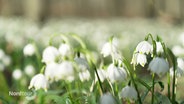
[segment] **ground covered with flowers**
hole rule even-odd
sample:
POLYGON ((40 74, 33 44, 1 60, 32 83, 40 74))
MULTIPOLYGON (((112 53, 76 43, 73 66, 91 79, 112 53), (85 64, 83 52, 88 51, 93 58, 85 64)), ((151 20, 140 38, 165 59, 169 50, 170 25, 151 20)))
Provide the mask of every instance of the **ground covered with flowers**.
POLYGON ((184 70, 184 26, 179 24, 179 26, 161 22, 157 20, 131 19, 108 19, 104 20, 74 19, 67 19, 59 20, 53 19, 49 20, 43 24, 39 24, 22 19, 19 18, 9 19, 1 17, 0 20, 0 89, 0 104, 56 104, 184 104, 184 95, 182 92, 184 86, 183 82, 184 70))

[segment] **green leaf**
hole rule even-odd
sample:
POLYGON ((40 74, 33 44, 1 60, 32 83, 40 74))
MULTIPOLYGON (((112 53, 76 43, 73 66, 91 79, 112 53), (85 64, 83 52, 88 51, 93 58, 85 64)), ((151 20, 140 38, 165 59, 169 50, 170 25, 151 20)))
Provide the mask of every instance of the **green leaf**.
POLYGON ((173 53, 169 48, 167 48, 168 58, 170 58, 172 62, 174 68, 176 69, 177 64, 176 57, 173 53))
POLYGON ((136 82, 137 81, 145 87, 146 87, 148 91, 150 91, 152 87, 145 82, 141 79, 140 78, 136 78, 136 82))
POLYGON ((156 82, 160 85, 161 89, 162 92, 164 89, 164 83, 160 81, 156 82))
POLYGON ((144 101, 149 92, 149 90, 148 90, 146 91, 145 91, 141 97, 141 100, 144 101))
POLYGON ((77 35, 75 34, 71 34, 71 35, 76 41, 80 43, 81 47, 84 49, 86 49, 86 46, 82 39, 77 35))
POLYGON ((155 95, 157 103, 156 101, 155 104, 172 104, 168 98, 168 97, 163 95, 158 92, 155 93, 155 95))
POLYGON ((153 47, 153 57, 156 56, 157 52, 157 50, 155 49, 157 49, 156 45, 156 41, 154 40, 152 41, 153 47))
POLYGON ((5 78, 3 74, 0 72, 0 98, 4 103, 3 104, 5 103, 6 104, 5 102, 10 102, 12 100, 10 96, 9 95, 9 89, 5 78))

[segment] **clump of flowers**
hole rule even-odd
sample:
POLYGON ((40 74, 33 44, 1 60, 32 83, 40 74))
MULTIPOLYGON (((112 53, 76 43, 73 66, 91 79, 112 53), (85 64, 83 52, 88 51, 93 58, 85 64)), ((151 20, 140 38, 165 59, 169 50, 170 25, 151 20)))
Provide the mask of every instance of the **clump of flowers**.
MULTIPOLYGON (((123 56, 118 48, 119 45, 115 43, 113 37, 109 38, 109 41, 104 44, 99 53, 101 54, 100 58, 96 59, 83 41, 76 35, 72 34, 70 38, 64 35, 61 35, 62 39, 62 43, 58 47, 52 44, 51 45, 52 41, 50 41, 50 45, 43 50, 42 57, 43 66, 40 72, 33 77, 30 82, 29 89, 34 88, 36 90, 40 89, 49 90, 48 88, 61 88, 65 91, 57 94, 56 94, 59 99, 61 95, 65 102, 73 102, 77 101, 76 96, 84 97, 85 101, 82 100, 77 102, 83 103, 92 101, 96 101, 102 104, 119 104, 128 102, 129 103, 143 104, 146 97, 149 92, 151 93, 151 104, 160 103, 164 102, 156 98, 160 97, 164 97, 167 102, 171 102, 174 104, 176 103, 176 87, 177 83, 176 78, 183 76, 184 71, 183 70, 184 62, 182 58, 177 58, 169 48, 165 44, 158 35, 155 40, 151 34, 148 34, 143 41, 142 41, 136 46, 132 56, 132 61, 130 62, 123 56), (160 80, 160 78, 165 76, 166 74, 168 78, 167 86, 168 92, 167 96, 155 91, 155 84, 159 84, 163 91, 165 85, 160 80), (141 77, 143 76, 138 76, 136 72, 140 69, 151 72, 151 78, 152 84, 147 84, 141 77), (139 90, 139 85, 145 86, 146 91, 139 90), (75 41, 73 46, 70 40, 75 41)), ((28 67, 25 71, 26 73, 31 72, 31 67, 28 67)), ((57 99, 55 100, 62 101, 57 99)))

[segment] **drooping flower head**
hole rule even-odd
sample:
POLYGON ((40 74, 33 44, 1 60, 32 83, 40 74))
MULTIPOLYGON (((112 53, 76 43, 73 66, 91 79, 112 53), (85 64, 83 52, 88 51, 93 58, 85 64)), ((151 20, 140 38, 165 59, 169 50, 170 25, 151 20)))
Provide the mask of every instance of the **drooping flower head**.
POLYGON ((156 42, 156 49, 157 53, 162 53, 164 51, 162 46, 161 42, 156 42))
POLYGON ((35 54, 35 48, 33 44, 28 44, 24 47, 23 52, 25 56, 31 56, 35 54))
POLYGON ((90 73, 87 69, 86 71, 81 72, 78 74, 80 79, 82 82, 87 81, 90 79, 90 73))
POLYGON ((125 99, 136 100, 137 100, 137 92, 134 87, 132 87, 128 85, 127 86, 123 88, 120 94, 121 97, 125 99))
POLYGON ((149 64, 149 66, 148 70, 150 70, 154 73, 155 73, 159 76, 160 76, 164 74, 169 71, 169 66, 168 62, 163 58, 158 57, 154 58, 149 64))
POLYGON ((138 52, 143 54, 147 54, 152 53, 152 46, 149 42, 145 41, 143 41, 139 43, 136 48, 135 52, 138 52))
POLYGON ((69 45, 65 43, 61 44, 59 47, 59 51, 61 55, 62 56, 67 57, 65 56, 69 56, 73 53, 72 52, 70 45, 69 45))
POLYGON ((55 73, 56 81, 59 80, 65 80, 70 81, 70 82, 74 80, 75 75, 74 74, 75 71, 71 62, 69 61, 63 61, 63 62, 59 64, 59 68, 55 70, 57 71, 55 73))
MULTIPOLYGON (((100 81, 103 82, 107 77, 107 72, 106 71, 102 69, 98 69, 97 71, 100 81)), ((98 79, 96 73, 95 74, 95 82, 99 80, 98 79)))
POLYGON ((117 104, 116 100, 115 99, 112 95, 113 94, 107 93, 105 94, 103 94, 100 98, 100 104, 117 104))
POLYGON ((81 72, 79 71, 84 71, 89 69, 89 67, 88 63, 86 59, 80 57, 76 57, 74 60, 76 63, 78 67, 78 71, 81 72))
MULTIPOLYGON (((179 77, 184 76, 184 63, 183 59, 179 58, 177 58, 177 66, 178 64, 176 71, 176 76, 179 77)), ((173 76, 174 72, 173 68, 174 67, 170 68, 170 75, 173 76)))
POLYGON ((115 66, 114 64, 110 64, 107 70, 107 75, 109 79, 111 82, 112 83, 116 82, 120 82, 125 81, 126 77, 127 79, 127 75, 126 71, 123 67, 115 66))
POLYGON ((118 53, 117 48, 117 43, 118 45, 117 39, 116 39, 112 37, 111 39, 110 37, 110 41, 105 43, 102 48, 101 53, 104 57, 106 57, 110 55, 113 55, 118 53))
POLYGON ((45 49, 44 50, 42 56, 42 62, 45 62, 47 64, 55 61, 58 56, 59 56, 59 52, 56 48, 52 46, 49 46, 45 49))
POLYGON ((28 88, 30 89, 34 87, 35 89, 36 90, 41 89, 41 88, 45 90, 46 92, 48 87, 48 82, 46 78, 43 74, 38 74, 34 76, 31 80, 30 84, 28 88))
POLYGON ((28 74, 26 75, 31 76, 35 74, 35 69, 33 65, 27 65, 24 70, 25 74, 28 74))
POLYGON ((133 58, 132 59, 131 64, 137 65, 140 64, 143 68, 147 62, 147 59, 145 54, 138 53, 134 53, 136 54, 133 54, 133 58))
POLYGON ((59 64, 54 62, 47 64, 46 68, 45 69, 45 73, 44 73, 46 78, 47 78, 48 81, 52 82, 56 79, 57 75, 56 77, 57 73, 57 70, 59 70, 59 64))
POLYGON ((12 74, 13 78, 16 80, 20 80, 23 75, 22 71, 20 70, 22 69, 15 69, 12 74))

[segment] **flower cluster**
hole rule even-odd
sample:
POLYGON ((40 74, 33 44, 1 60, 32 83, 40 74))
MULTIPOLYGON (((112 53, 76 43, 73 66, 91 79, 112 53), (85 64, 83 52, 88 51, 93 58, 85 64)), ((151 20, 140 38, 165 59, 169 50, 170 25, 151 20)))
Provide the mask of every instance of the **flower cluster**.
MULTIPOLYGON (((132 61, 128 62, 125 57, 123 57, 118 49, 118 45, 112 36, 107 43, 105 43, 101 49, 102 59, 95 61, 90 52, 82 41, 78 37, 77 39, 81 46, 81 47, 76 49, 70 44, 66 42, 62 43, 58 48, 52 45, 49 46, 44 49, 42 55, 42 61, 44 65, 40 73, 32 77, 29 88, 35 88, 35 90, 42 89, 47 90, 49 86, 53 86, 50 83, 62 81, 68 83, 66 84, 77 83, 75 86, 80 86, 77 82, 79 79, 81 83, 88 82, 92 81, 90 88, 87 88, 91 94, 96 88, 100 88, 99 92, 96 94, 100 94, 99 103, 102 104, 117 104, 117 99, 124 101, 133 102, 138 102, 141 104, 146 96, 142 97, 139 91, 138 84, 143 84, 141 85, 146 86, 147 90, 151 92, 152 96, 152 104, 154 104, 155 89, 154 87, 157 82, 155 79, 155 74, 161 77, 170 72, 171 75, 167 74, 169 80, 168 85, 168 89, 170 89, 170 76, 172 76, 173 81, 173 90, 176 86, 176 77, 180 77, 184 75, 184 61, 180 58, 176 58, 170 49, 168 49, 158 36, 156 41, 153 38, 150 34, 145 38, 145 40, 140 42, 136 47, 133 54, 132 61), (142 66, 138 68, 144 68, 151 72, 152 76, 152 85, 149 85, 142 80, 137 77, 136 73, 138 64, 142 66), (110 58, 110 63, 103 63, 110 58), (151 36, 152 45, 148 40, 151 36), (97 62, 101 61, 100 66, 97 62)), ((33 73, 31 66, 27 66, 25 73, 33 73)), ((81 93, 87 96, 90 95, 84 88, 81 93)), ((24 48, 29 47, 26 49, 33 49, 33 47, 29 44, 24 48)), ((27 54, 25 50, 26 55, 33 55, 35 50, 27 54)), ((162 88, 163 87, 162 82, 158 82, 162 88)), ((21 75, 18 71, 14 74, 21 75)), ((175 101, 174 96, 171 100, 175 101)), ((174 94, 175 89, 171 94, 174 94)), ((169 96, 171 95, 169 91, 169 96)))
POLYGON ((57 48, 53 46, 49 46, 44 49, 42 55, 42 62, 46 63, 45 64, 45 67, 43 67, 40 74, 35 75, 32 79, 30 83, 30 87, 29 88, 35 87, 36 90, 41 88, 45 89, 46 92, 49 84, 49 83, 56 82, 60 81, 61 80, 68 82, 72 82, 73 81, 77 78, 79 78, 82 82, 87 81, 89 80, 91 75, 90 75, 88 62, 87 61, 84 57, 77 56, 73 58, 74 54, 72 47, 67 43, 63 43, 59 46, 58 50, 57 48), (40 85, 41 82, 44 85, 40 85), (75 73, 77 72, 78 74, 75 73), (40 80, 35 80, 38 79, 40 80))

